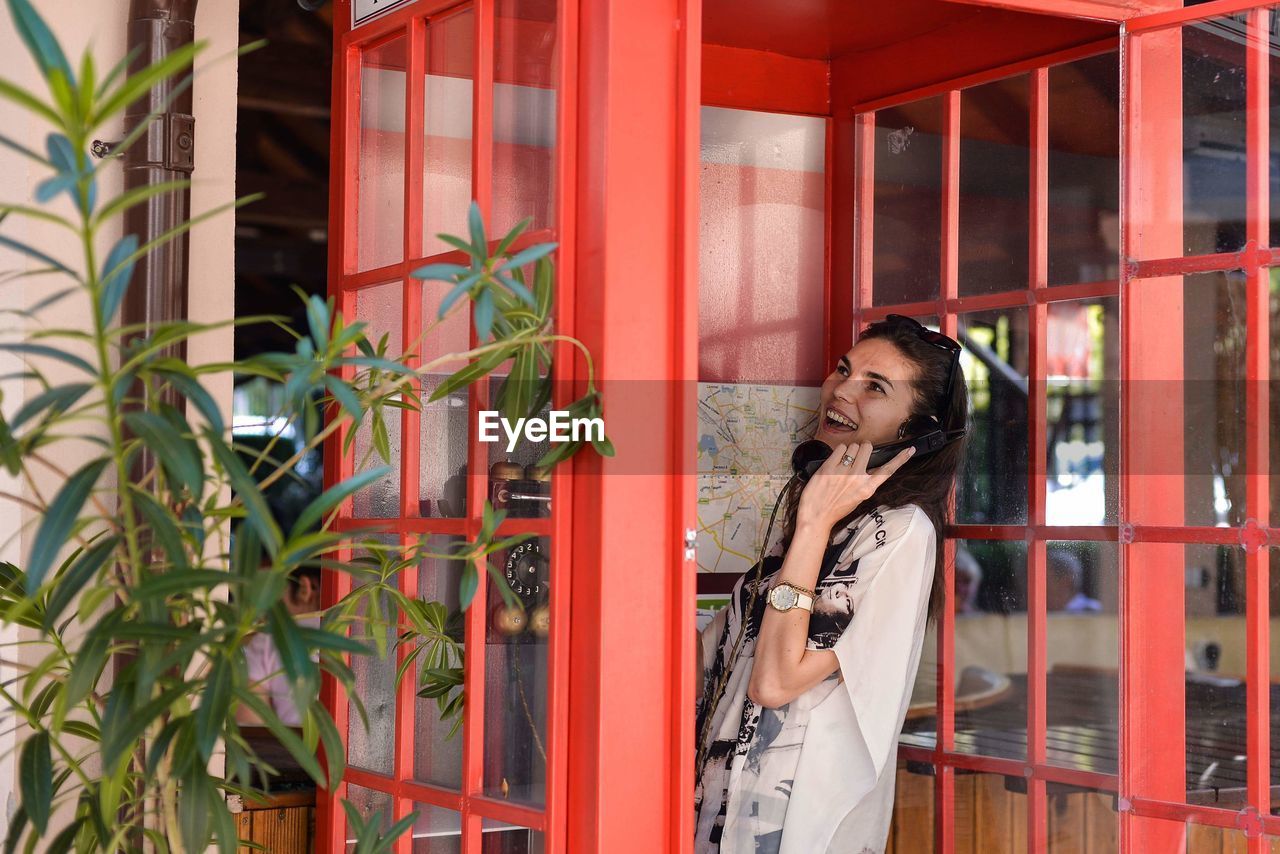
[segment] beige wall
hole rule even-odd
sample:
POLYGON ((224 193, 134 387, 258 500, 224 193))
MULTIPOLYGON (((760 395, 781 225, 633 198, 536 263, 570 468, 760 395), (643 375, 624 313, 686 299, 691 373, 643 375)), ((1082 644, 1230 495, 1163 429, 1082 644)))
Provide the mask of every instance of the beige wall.
MULTIPOLYGON (((236 0, 203 0, 197 13, 196 38, 208 41, 194 88, 196 143, 192 210, 198 213, 234 198, 238 9, 236 0)), ((86 46, 91 46, 99 69, 108 68, 125 54, 125 25, 129 0, 46 0, 35 4, 63 44, 75 68, 86 46)), ((234 218, 228 213, 193 230, 190 253, 190 311, 192 319, 209 322, 228 319, 234 314, 234 218)), ((43 167, 0 147, 0 201, 29 203, 43 167)), ((32 89, 43 85, 6 12, 0 6, 0 55, 5 57, 0 76, 32 89)), ((4 234, 37 245, 75 267, 79 255, 58 227, 10 219, 0 226, 4 234)), ((0 559, 19 563, 34 533, 32 513, 0 504, 0 559)), ((48 127, 27 113, 5 101, 0 102, 0 132, 42 152, 48 127)), ((7 832, 8 817, 14 809, 14 734, 0 734, 0 837, 7 832)), ((14 308, 32 304, 55 287, 55 279, 47 276, 0 286, 0 308, 14 308)), ((193 363, 227 360, 232 356, 233 332, 229 328, 191 341, 188 358, 193 363)), ((44 322, 88 329, 89 315, 83 300, 71 296, 44 322)), ((0 380, 4 411, 11 414, 37 387, 12 378, 0 380)), ((58 449, 57 458, 63 470, 73 470, 86 458, 87 446, 67 445, 58 449)), ((232 382, 228 376, 214 381, 209 387, 230 418, 232 382)), ((55 493, 61 479, 51 471, 37 472, 36 487, 47 499, 55 493)), ((33 492, 0 471, 0 491, 31 497, 33 492)), ((0 272, 24 267, 23 257, 0 247, 0 272)), ((111 194, 120 188, 119 169, 108 169, 99 192, 111 194)), ((0 353, 0 376, 22 369, 18 361, 0 353)), ((118 230, 102 234, 99 258, 120 235, 118 230)), ((103 131, 102 139, 120 139, 119 126, 103 131)), ((15 328, 11 316, 2 317, 0 329, 15 328)), ((13 671, 0 666, 0 678, 10 679, 13 671)), ((54 368, 47 369, 51 379, 62 375, 54 368)), ((0 641, 13 641, 12 634, 0 637, 0 641)))

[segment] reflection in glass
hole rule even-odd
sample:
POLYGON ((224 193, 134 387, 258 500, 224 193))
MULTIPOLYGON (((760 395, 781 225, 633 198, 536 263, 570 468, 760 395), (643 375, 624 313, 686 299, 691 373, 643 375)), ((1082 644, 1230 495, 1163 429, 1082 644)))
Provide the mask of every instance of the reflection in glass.
MULTIPOLYGON (((383 595, 380 604, 383 625, 380 629, 370 621, 357 623, 352 635, 375 650, 369 655, 351 655, 350 664, 355 680, 348 711, 348 765, 391 776, 393 770, 396 708, 395 675, 397 664, 395 645, 396 632, 393 624, 387 622, 387 615, 393 613, 391 599, 383 595), (371 639, 378 633, 385 642, 386 656, 379 655, 371 639), (368 723, 361 717, 357 702, 363 706, 368 723)), ((395 551, 381 551, 380 556, 361 549, 354 554, 357 561, 371 561, 375 564, 398 559, 395 551)), ((399 542, 394 535, 380 534, 371 538, 389 546, 399 542)), ((361 605, 361 616, 368 616, 367 605, 361 605)))
MULTIPOLYGON (((399 457, 401 445, 401 414, 399 409, 387 407, 382 410, 382 423, 390 459, 384 460, 377 451, 382 439, 375 431, 372 415, 366 414, 356 431, 353 456, 355 473, 386 465, 391 466, 388 474, 356 493, 353 498, 353 515, 358 518, 392 518, 400 515, 400 476, 399 457)), ((367 336, 376 345, 384 335, 387 339, 387 356, 397 359, 402 353, 403 289, 401 284, 397 282, 361 289, 355 293, 355 315, 368 325, 367 336)))
POLYGON ((458 812, 428 804, 416 803, 412 808, 420 813, 410 832, 412 840, 411 854, 461 854, 461 816, 458 812))
MULTIPOLYGON (((434 402, 429 401, 431 394, 462 363, 450 362, 424 372, 422 379, 422 405, 419 440, 420 444, 418 496, 418 514, 423 517, 458 518, 466 514, 466 474, 467 452, 471 426, 468 411, 468 391, 464 389, 453 392, 434 402)), ((466 351, 469 347, 470 318, 468 310, 451 310, 444 321, 438 319, 439 306, 449 288, 442 282, 423 282, 422 287, 422 328, 425 334, 421 344, 422 360, 425 365, 447 354, 466 351)))
POLYGON ((1026 288, 1029 284, 1028 268, 1030 167, 1029 140, 1029 81, 1025 75, 966 89, 961 94, 961 111, 958 287, 960 296, 995 293, 1026 288))
POLYGON ((379 46, 365 50, 361 58, 357 222, 357 256, 359 270, 373 269, 398 262, 403 255, 406 85, 406 43, 402 36, 379 46))
POLYGON ((1048 281, 1050 285, 1118 279, 1119 252, 1119 77, 1118 54, 1114 52, 1052 67, 1048 70, 1048 281))
POLYGON ((514 592, 518 603, 505 605, 492 578, 488 580, 491 609, 486 635, 484 792, 488 795, 538 806, 545 805, 548 638, 550 627, 550 539, 532 539, 493 554, 490 561, 514 592))
POLYGON ((1247 463, 1245 437, 1246 415, 1245 382, 1246 307, 1244 275, 1238 271, 1184 276, 1182 289, 1183 329, 1183 381, 1181 393, 1184 405, 1186 525, 1241 525, 1246 518, 1245 495, 1247 463))
POLYGON ((473 12, 468 9, 453 15, 430 19, 427 30, 425 91, 424 98, 423 255, 430 255, 449 250, 449 246, 435 235, 441 233, 460 235, 467 233, 466 217, 472 196, 472 122, 474 51, 475 30, 473 12))
MULTIPOLYGON (((454 709, 449 706, 462 694, 459 686, 440 699, 419 696, 415 701, 414 754, 414 779, 453 789, 460 789, 463 736, 461 704, 454 709), (456 723, 457 731, 451 735, 456 723)), ((424 668, 445 669, 463 668, 464 635, 463 618, 457 597, 464 563, 424 555, 418 565, 418 599, 439 604, 448 638, 428 643, 418 658, 419 691, 424 687, 420 677, 424 668)), ((425 550, 433 554, 449 554, 464 538, 440 535, 428 538, 425 550)))
POLYGON ((1183 547, 1186 584, 1184 641, 1185 645, 1186 775, 1187 801, 1238 809, 1243 806, 1246 774, 1246 615, 1245 554, 1242 548, 1217 545, 1195 544, 1183 547))
POLYGON ((1182 28, 1183 94, 1184 251, 1189 255, 1236 251, 1245 244, 1246 108, 1245 25, 1242 19, 1220 18, 1182 28))
POLYGON ((493 205, 489 230, 494 236, 504 233, 521 220, 530 216, 532 230, 553 228, 556 205, 554 184, 557 104, 556 77, 559 60, 559 45, 556 39, 556 4, 529 0, 497 0, 495 11, 493 111, 493 205))
MULTIPOLYGON (((955 637, 955 726, 957 751, 1015 759, 1026 757, 1026 543, 1022 541, 957 540, 955 561, 957 586, 970 585, 963 608, 958 600, 955 637)), ((913 693, 900 743, 932 748, 936 742, 937 652, 937 623, 927 629, 913 693)))
POLYGON ((1047 804, 1047 853, 1052 854, 1063 854, 1088 851, 1092 854, 1109 854, 1119 851, 1119 824, 1115 796, 1108 793, 1082 790, 1050 783, 1046 786, 1047 804))
POLYGON ((956 522, 961 523, 990 524, 1021 524, 1027 521, 1028 432, 1028 363, 1027 310, 1019 308, 960 314, 957 334, 964 347, 960 361, 968 384, 971 409, 966 455, 956 493, 956 522))
POLYGON ((482 821, 482 854, 542 854, 546 849, 545 837, 541 832, 509 824, 485 817, 482 821))
POLYGON ((824 280, 824 192, 826 121, 822 118, 710 107, 701 108, 699 275, 699 378, 705 382, 800 384, 820 382, 828 370, 822 351, 824 280))
POLYGON ((873 304, 880 305, 935 299, 939 296, 942 222, 941 190, 943 163, 942 127, 943 98, 935 97, 875 112, 875 128, 872 275, 873 304))
POLYGON ((1118 518, 1119 382, 1119 315, 1116 297, 1096 300, 1057 302, 1047 306, 1046 447, 1048 456, 1046 468, 1046 523, 1052 525, 1093 525, 1114 524, 1118 518))
MULTIPOLYGON (((393 822, 393 798, 388 794, 348 783, 345 798, 350 801, 364 820, 368 822, 376 811, 380 816, 377 826, 386 831, 393 822)), ((352 829, 348 825, 347 832, 347 851, 354 851, 356 847, 352 829)))
POLYGON ((1063 542, 1046 543, 1046 640, 1047 760, 1052 764, 1111 774, 1118 773, 1117 741, 1119 714, 1118 692, 1119 642, 1118 604, 1119 548, 1115 542, 1063 542))

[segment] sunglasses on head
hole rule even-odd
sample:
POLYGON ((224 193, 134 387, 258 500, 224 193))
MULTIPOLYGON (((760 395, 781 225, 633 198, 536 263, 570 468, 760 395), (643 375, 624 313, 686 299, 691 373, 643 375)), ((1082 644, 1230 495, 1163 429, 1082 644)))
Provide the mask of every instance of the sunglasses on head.
POLYGON ((952 356, 949 367, 945 393, 935 419, 945 430, 949 421, 949 412, 954 383, 954 379, 958 364, 961 346, 957 341, 939 332, 929 329, 912 318, 897 314, 890 314, 883 320, 870 326, 895 326, 907 328, 923 341, 947 352, 952 356))

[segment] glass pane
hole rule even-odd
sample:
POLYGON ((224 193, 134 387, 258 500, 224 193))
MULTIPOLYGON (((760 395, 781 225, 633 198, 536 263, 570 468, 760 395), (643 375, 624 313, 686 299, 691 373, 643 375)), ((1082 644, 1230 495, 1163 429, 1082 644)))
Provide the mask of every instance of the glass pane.
POLYGON ((941 265, 943 141, 942 137, 943 99, 937 96, 875 113, 874 189, 872 236, 872 278, 873 304, 880 305, 919 301, 938 298, 941 265))
POLYGON ((1244 21, 1222 17, 1183 28, 1183 51, 1184 247, 1186 255, 1236 251, 1245 244, 1246 102, 1244 21))
POLYGON ((418 803, 413 806, 420 813, 412 829, 412 854, 461 854, 461 815, 455 811, 431 805, 418 803))
POLYGON ((492 796, 539 806, 545 804, 546 752, 547 656, 550 621, 549 604, 549 577, 550 539, 538 537, 494 554, 490 559, 516 595, 519 606, 504 606, 492 577, 488 581, 488 601, 493 605, 486 634, 485 743, 484 793, 492 796))
MULTIPOLYGON (((348 763, 352 766, 387 775, 393 772, 396 709, 395 678, 397 663, 395 647, 395 625, 387 624, 380 630, 386 644, 386 656, 380 656, 371 639, 379 629, 361 622, 352 633, 372 648, 370 655, 350 655, 350 664, 355 680, 348 713, 348 763), (368 720, 367 728, 359 712, 357 702, 362 705, 368 720)), ((355 554, 357 559, 371 559, 375 561, 394 560, 397 556, 394 550, 381 552, 381 557, 363 549, 355 554)), ((399 541, 394 535, 380 534, 372 538, 391 547, 399 541)), ((384 616, 391 613, 392 601, 384 596, 381 602, 381 612, 384 616)), ((363 605, 360 614, 368 614, 363 605)))
MULTIPOLYGON (((347 784, 346 799, 354 805, 362 818, 368 822, 375 813, 379 813, 379 820, 376 825, 385 831, 393 822, 393 801, 391 795, 352 784, 347 784)), ((352 832, 352 828, 347 825, 347 851, 354 851, 356 840, 352 832)), ((345 819, 345 810, 340 813, 345 819)))
MULTIPOLYGON (((456 391, 435 402, 429 402, 430 395, 451 373, 461 367, 460 362, 449 362, 424 372, 422 383, 422 409, 420 425, 420 457, 418 514, 423 517, 463 517, 466 513, 466 482, 468 446, 470 431, 467 389, 456 391)), ((439 306, 449 288, 443 282, 424 282, 422 294, 423 365, 448 354, 466 351, 469 347, 470 319, 464 300, 441 321, 438 316, 439 306)))
POLYGON ((955 643, 956 702, 955 725, 957 751, 1013 759, 1026 758, 1026 588, 1027 546, 1023 541, 968 540, 957 542, 956 566, 976 564, 980 578, 974 598, 974 610, 957 619, 955 643))
POLYGON ((712 382, 797 384, 821 382, 829 370, 821 350, 824 295, 824 243, 825 119, 703 106, 701 134, 699 302, 699 379, 712 382))
MULTIPOLYGON (((418 566, 418 599, 440 605, 446 631, 446 637, 428 643, 418 659, 418 688, 421 692, 431 686, 423 680, 423 669, 463 668, 464 643, 463 614, 459 606, 459 586, 464 564, 460 562, 431 556, 449 553, 464 538, 452 536, 434 536, 429 538, 418 566)), ((460 790, 463 742, 461 687, 456 687, 440 698, 419 696, 415 701, 414 752, 414 779, 460 790)))
POLYGON ((1119 851, 1118 835, 1119 823, 1113 795, 1051 784, 1047 785, 1047 851, 1051 854, 1078 854, 1082 852, 1101 854, 1119 851))
POLYGON ((968 385, 971 416, 963 474, 957 484, 956 519, 959 523, 992 524, 1021 524, 1027 521, 1028 433, 1028 311, 1020 308, 967 313, 959 316, 959 341, 965 347, 960 360, 968 385))
POLYGON ((965 296, 1028 288, 1030 159, 1029 148, 1029 96, 1028 77, 1020 76, 964 90, 961 96, 960 183, 959 214, 959 295, 965 296))
POLYGON ((893 813, 886 850, 901 852, 925 852, 934 850, 934 831, 935 779, 933 766, 925 763, 899 762, 896 774, 893 813))
POLYGON ((1185 561, 1186 759, 1187 801, 1209 804, 1235 810, 1245 807, 1246 763, 1246 597, 1244 549, 1237 547, 1198 544, 1184 546, 1185 561))
POLYGON ((1046 649, 1047 759, 1052 764, 1111 774, 1118 774, 1118 677, 1119 659, 1118 582, 1119 548, 1115 542, 1063 542, 1046 543, 1046 649))
MULTIPOLYGON (((354 447, 354 474, 389 464, 390 470, 388 474, 356 493, 353 498, 353 515, 358 518, 392 518, 400 516, 400 469, 399 462, 402 420, 400 410, 385 406, 382 410, 381 427, 375 427, 372 414, 366 414, 356 431, 354 447), (386 436, 389 458, 384 460, 378 452, 382 434, 386 436)), ((394 358, 402 354, 403 289, 399 282, 365 288, 356 292, 355 316, 368 325, 367 334, 375 346, 385 334, 388 340, 387 354, 394 358)))
POLYGON ((466 217, 472 196, 472 134, 474 51, 475 32, 473 12, 466 10, 440 19, 431 19, 427 30, 424 123, 423 229, 422 240, 424 256, 446 251, 451 248, 435 236, 440 233, 463 235, 467 233, 466 217))
POLYGON ((1047 310, 1046 440, 1046 522, 1050 525, 1095 525, 1114 524, 1118 521, 1119 403, 1119 311, 1116 297, 1094 300, 1051 303, 1047 310))
POLYGON ((1183 386, 1186 468, 1185 491, 1187 525, 1241 525, 1246 517, 1245 500, 1245 376, 1246 311, 1244 275, 1238 271, 1184 276, 1183 285, 1183 386))
POLYGON ((403 256, 406 82, 406 41, 402 36, 365 51, 361 61, 357 220, 357 250, 358 270, 368 270, 398 262, 403 256))
POLYGON ((493 207, 491 217, 491 236, 497 237, 526 217, 532 218, 531 229, 546 229, 555 227, 554 158, 556 135, 556 81, 560 48, 556 40, 556 4, 532 0, 497 0, 495 13, 493 139, 493 207))
POLYGON ((485 817, 482 821, 482 854, 542 854, 545 850, 545 837, 541 832, 509 824, 485 817))
POLYGON ((1118 54, 1111 53, 1049 68, 1048 75, 1048 283, 1053 285, 1118 279, 1119 251, 1119 77, 1118 54))

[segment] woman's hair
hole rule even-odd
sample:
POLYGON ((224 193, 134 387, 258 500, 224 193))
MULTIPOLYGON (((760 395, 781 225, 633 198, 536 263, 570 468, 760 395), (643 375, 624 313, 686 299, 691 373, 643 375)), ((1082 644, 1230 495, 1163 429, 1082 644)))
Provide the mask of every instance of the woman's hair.
MULTIPOLYGON (((935 566, 928 610, 928 620, 935 620, 940 616, 946 592, 944 538, 951 490, 964 455, 967 439, 961 439, 947 444, 937 451, 910 459, 868 499, 832 528, 833 536, 855 519, 882 505, 892 508, 916 503, 933 523, 936 536, 935 566)), ((877 338, 888 340, 917 368, 911 415, 928 418, 938 412, 946 391, 948 375, 954 355, 922 339, 906 324, 874 323, 864 330, 858 340, 877 338)), ((946 430, 968 428, 968 394, 963 372, 956 364, 946 430)), ((794 534, 801 489, 793 487, 787 497, 782 544, 788 547, 794 534)))

